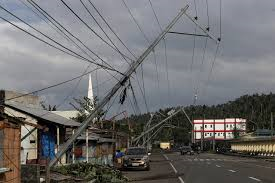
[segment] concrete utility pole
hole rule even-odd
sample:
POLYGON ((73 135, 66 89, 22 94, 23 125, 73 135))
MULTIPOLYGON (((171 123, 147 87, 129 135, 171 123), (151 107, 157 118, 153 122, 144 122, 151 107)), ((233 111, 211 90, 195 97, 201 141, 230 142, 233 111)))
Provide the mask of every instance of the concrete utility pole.
POLYGON ((139 136, 134 139, 133 138, 133 142, 136 142, 141 138, 149 133, 153 130, 166 122, 170 119, 177 114, 182 111, 182 108, 179 109, 173 113, 171 114, 166 118, 154 126, 151 127, 147 130, 143 132, 139 136))
POLYGON ((123 76, 114 86, 111 90, 103 99, 98 105, 90 114, 87 118, 75 132, 62 146, 55 156, 50 162, 47 168, 48 173, 50 169, 53 166, 69 148, 77 138, 78 136, 82 134, 89 125, 98 114, 101 109, 106 105, 119 89, 124 86, 127 81, 133 72, 135 72, 138 67, 144 60, 155 47, 164 37, 166 34, 174 25, 184 13, 185 13, 189 6, 187 4, 178 14, 172 21, 164 30, 153 42, 137 60, 130 65, 129 69, 125 72, 123 76))

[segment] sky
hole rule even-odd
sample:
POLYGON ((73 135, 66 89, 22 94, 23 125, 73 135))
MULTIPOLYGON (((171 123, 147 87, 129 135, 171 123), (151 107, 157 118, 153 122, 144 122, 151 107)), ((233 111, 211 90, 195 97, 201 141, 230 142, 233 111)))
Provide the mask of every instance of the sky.
MULTIPOLYGON (((226 102, 245 94, 274 92, 275 86, 275 73, 272 68, 275 68, 275 46, 275 1, 269 0, 260 1, 256 0, 222 0, 221 7, 221 26, 220 22, 220 0, 208 0, 208 17, 206 0, 187 1, 181 0, 151 0, 162 29, 179 13, 180 9, 189 4, 187 14, 193 17, 198 16, 198 24, 205 28, 209 25, 211 35, 217 38, 221 37, 221 42, 215 59, 217 45, 212 39, 208 39, 203 60, 205 37, 195 37, 195 47, 194 43, 194 36, 180 35, 168 33, 165 37, 167 56, 167 68, 166 65, 164 40, 160 42, 144 61, 142 67, 146 101, 149 111, 154 111, 160 108, 175 106, 185 106, 193 104, 195 95, 197 92, 197 105, 203 104, 212 105, 226 102)), ((63 53, 35 39, 4 21, 0 19, 0 89, 12 90, 24 93, 33 91, 70 79, 97 68, 98 66, 63 53)), ((140 56, 159 34, 160 30, 148 0, 125 0, 133 15, 144 32, 149 42, 144 37, 131 17, 122 0, 91 0, 102 15, 125 44, 136 57, 140 56)), ((120 55, 106 44, 90 30, 58 0, 34 1, 74 35, 109 64, 121 72, 125 72, 130 65, 120 55)), ((46 20, 42 19, 32 12, 35 11, 26 0, 0 1, 0 5, 45 34, 79 54, 88 58, 85 54, 63 36, 46 20)), ((71 109, 75 98, 87 96, 88 82, 88 75, 80 79, 35 94, 40 96, 42 100, 51 105, 57 105, 59 110, 71 109)), ((118 73, 99 69, 92 73, 94 93, 101 100, 122 75, 118 73)), ((64 0, 88 25, 110 44, 107 38, 79 1, 71 0, 64 0)), ((143 90, 142 69, 139 67, 131 80, 140 110, 146 113, 146 107, 141 90, 143 90)), ((134 60, 134 58, 119 41, 102 20, 87 0, 82 0, 120 51, 134 60)), ((128 113, 133 113, 131 102, 133 103, 133 96, 128 88, 126 100, 121 107, 118 103, 121 91, 110 102, 110 116, 125 109, 128 113)), ((184 15, 183 15, 171 31, 191 33, 203 34, 201 30, 184 15)), ((23 28, 33 34, 56 45, 17 19, 0 9, 0 16, 23 28)), ((91 58, 98 59, 87 50, 86 50, 91 58)), ((99 59, 95 62, 102 63, 99 59)))

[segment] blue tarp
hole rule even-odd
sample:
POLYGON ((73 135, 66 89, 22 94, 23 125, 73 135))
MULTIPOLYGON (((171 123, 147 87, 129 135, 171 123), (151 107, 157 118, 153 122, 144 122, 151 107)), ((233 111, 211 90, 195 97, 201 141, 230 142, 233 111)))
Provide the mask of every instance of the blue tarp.
POLYGON ((53 159, 55 155, 55 141, 54 134, 49 131, 47 132, 42 132, 41 135, 41 156, 48 159, 48 158, 53 159))

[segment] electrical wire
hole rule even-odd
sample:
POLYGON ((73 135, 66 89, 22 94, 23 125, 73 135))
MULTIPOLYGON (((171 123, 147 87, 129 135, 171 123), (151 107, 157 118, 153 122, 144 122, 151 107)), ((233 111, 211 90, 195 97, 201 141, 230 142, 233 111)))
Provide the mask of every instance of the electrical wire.
POLYGON ((208 0, 206 0, 206 7, 207 21, 207 30, 209 31, 210 24, 209 13, 209 9, 208 0))
POLYGON ((61 33, 59 29, 56 29, 56 27, 52 25, 52 24, 47 21, 47 17, 46 19, 41 16, 40 14, 35 11, 30 7, 22 0, 19 0, 22 4, 33 12, 36 16, 42 20, 54 30, 60 35, 68 41, 70 41, 70 39, 65 33, 65 35, 61 33))
POLYGON ((220 19, 219 25, 220 23, 220 35, 219 40, 223 39, 222 38, 222 0, 220 0, 220 5, 219 3, 220 7, 220 18, 219 21, 220 19))
POLYGON ((94 30, 76 13, 68 4, 63 1, 65 0, 60 0, 66 8, 78 18, 89 30, 99 38, 106 44, 115 51, 119 53, 125 55, 123 56, 129 59, 129 60, 133 61, 132 59, 120 52, 114 47, 104 39, 94 30))
POLYGON ((197 99, 199 93, 199 89, 200 85, 199 81, 201 77, 202 72, 205 59, 206 50, 208 41, 208 37, 206 37, 203 49, 203 53, 201 62, 200 66, 199 75, 197 83, 197 86, 195 90, 195 94, 194 98, 195 96, 194 100, 193 105, 196 105, 197 99))
POLYGON ((59 83, 45 87, 31 92, 24 94, 9 98, 8 98, 3 101, 7 101, 22 97, 32 94, 36 93, 52 88, 59 86, 72 81, 82 77, 91 73, 98 69, 97 67, 96 69, 94 69, 91 71, 90 71, 78 76, 65 81, 63 81, 59 83))
POLYGON ((87 61, 94 64, 106 69, 120 73, 122 72, 115 70, 117 69, 110 68, 101 64, 98 63, 92 60, 90 60, 84 57, 72 50, 61 44, 48 36, 31 25, 26 22, 9 11, 2 6, 0 4, 0 9, 4 10, 6 12, 22 22, 33 29, 34 30, 42 35, 56 44, 65 49, 65 50, 62 49, 57 47, 50 43, 38 37, 24 29, 20 27, 8 20, 0 16, 1 19, 12 25, 18 29, 37 39, 46 44, 62 52, 70 55, 74 57, 82 60, 87 61), (68 51, 65 51, 66 50, 68 51))
POLYGON ((110 38, 106 32, 99 23, 96 19, 92 14, 91 12, 83 2, 84 1, 80 0, 81 3, 90 16, 91 16, 101 30, 107 38, 112 44, 123 58, 130 66, 130 62, 128 61, 127 61, 126 57, 125 57, 114 43, 111 38, 110 38))
POLYGON ((138 22, 132 13, 130 9, 126 3, 125 0, 122 0, 123 3, 131 17, 135 23, 142 34, 144 38, 147 42, 147 43, 151 43, 150 42, 144 31, 142 29, 138 22))
MULTIPOLYGON (((105 61, 97 54, 86 45, 77 37, 74 35, 69 31, 61 24, 54 18, 42 8, 36 3, 32 0, 27 0, 29 3, 30 4, 39 12, 50 22, 56 27, 65 35, 68 35, 64 32, 66 32, 75 39, 88 50, 99 59, 104 63, 110 67, 113 68, 110 64, 105 61), (61 28, 57 27, 60 26, 61 28)), ((107 73, 114 77, 108 70, 104 69, 107 73)), ((70 40, 78 47, 79 47, 71 38, 70 40)), ((90 57, 84 50, 80 48, 82 51, 83 52, 90 57)), ((123 76, 123 73, 119 73, 122 74, 123 76)))
POLYGON ((170 82, 169 78, 168 65, 168 59, 167 54, 166 43, 165 39, 163 39, 164 45, 165 50, 164 48, 165 58, 166 72, 167 85, 168 89, 168 98, 170 98, 170 82))
POLYGON ((118 35, 113 29, 107 21, 102 15, 96 7, 91 1, 92 0, 88 0, 88 1, 93 7, 101 18, 112 32, 122 44, 135 59, 137 59, 137 58, 134 54, 126 45, 121 39, 118 35))

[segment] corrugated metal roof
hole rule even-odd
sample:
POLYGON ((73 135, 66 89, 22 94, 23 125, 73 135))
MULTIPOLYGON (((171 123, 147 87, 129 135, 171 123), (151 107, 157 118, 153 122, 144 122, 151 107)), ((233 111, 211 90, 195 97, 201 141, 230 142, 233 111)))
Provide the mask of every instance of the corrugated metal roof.
POLYGON ((15 102, 9 101, 5 101, 5 106, 12 108, 19 111, 30 115, 44 120, 66 126, 75 126, 75 127, 80 125, 80 123, 74 121, 69 119, 67 119, 59 115, 55 114, 50 111, 44 110, 43 109, 26 106, 15 102))

